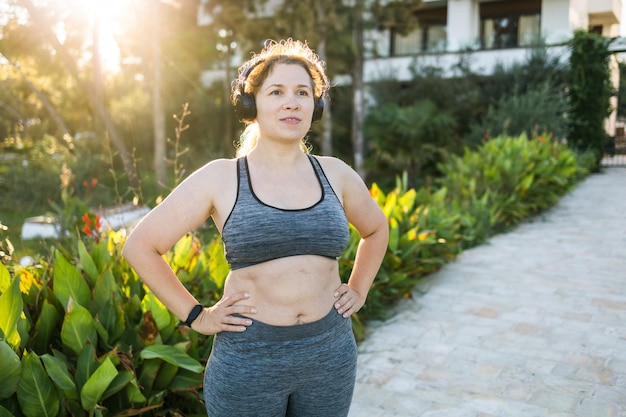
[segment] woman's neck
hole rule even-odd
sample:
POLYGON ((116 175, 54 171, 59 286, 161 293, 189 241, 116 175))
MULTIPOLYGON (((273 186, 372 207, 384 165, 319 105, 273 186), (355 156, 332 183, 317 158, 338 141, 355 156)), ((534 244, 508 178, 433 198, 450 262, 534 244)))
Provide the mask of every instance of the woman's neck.
POLYGON ((305 159, 305 154, 300 147, 299 143, 295 146, 291 145, 285 146, 269 146, 259 141, 256 146, 248 155, 248 160, 256 161, 265 165, 276 167, 288 168, 296 165, 305 159))

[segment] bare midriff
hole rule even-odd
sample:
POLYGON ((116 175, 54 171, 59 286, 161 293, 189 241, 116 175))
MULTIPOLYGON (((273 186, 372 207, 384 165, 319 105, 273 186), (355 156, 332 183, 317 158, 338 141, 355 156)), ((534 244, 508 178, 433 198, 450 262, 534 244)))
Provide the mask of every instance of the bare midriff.
POLYGON ((246 292, 250 293, 250 298, 239 303, 257 307, 257 313, 249 316, 254 320, 277 326, 287 326, 308 323, 318 320, 326 316, 333 307, 335 300, 334 293, 341 283, 338 271, 338 265, 336 260, 314 255, 303 255, 276 259, 252 266, 231 271, 226 280, 224 292, 226 296, 240 292, 246 292))

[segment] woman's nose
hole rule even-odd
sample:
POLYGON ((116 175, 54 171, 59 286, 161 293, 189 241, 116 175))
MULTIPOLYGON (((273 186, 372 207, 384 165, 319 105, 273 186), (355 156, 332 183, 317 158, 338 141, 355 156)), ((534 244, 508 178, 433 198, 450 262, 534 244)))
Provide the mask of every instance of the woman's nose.
POLYGON ((286 97, 285 104, 284 102, 284 107, 288 109, 296 109, 300 107, 300 104, 295 94, 288 94, 286 97))

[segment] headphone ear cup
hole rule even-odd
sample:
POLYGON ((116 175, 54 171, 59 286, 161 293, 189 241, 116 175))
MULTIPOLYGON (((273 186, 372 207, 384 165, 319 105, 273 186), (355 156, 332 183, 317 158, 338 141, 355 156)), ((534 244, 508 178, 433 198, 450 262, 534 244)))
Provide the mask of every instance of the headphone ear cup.
POLYGON ((312 122, 315 122, 321 120, 323 114, 324 106, 324 100, 322 97, 315 99, 314 108, 312 119, 312 122))
POLYGON ((254 98, 251 94, 247 93, 241 93, 238 98, 236 102, 235 109, 236 113, 240 120, 244 121, 248 121, 256 119, 256 107, 254 98))

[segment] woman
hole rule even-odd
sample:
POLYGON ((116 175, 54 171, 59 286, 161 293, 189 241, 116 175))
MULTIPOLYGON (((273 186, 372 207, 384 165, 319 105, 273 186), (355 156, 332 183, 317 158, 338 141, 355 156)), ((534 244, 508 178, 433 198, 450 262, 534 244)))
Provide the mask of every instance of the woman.
POLYGON ((322 62, 305 43, 290 40, 267 43, 263 50, 240 68, 238 79, 233 84, 233 102, 240 117, 247 125, 238 148, 237 158, 213 160, 192 174, 142 220, 129 237, 123 251, 124 256, 164 305, 195 331, 215 337, 205 375, 204 392, 209 417, 278 416, 307 416, 334 417, 347 415, 355 382, 356 352, 350 317, 362 307, 386 251, 388 239, 387 220, 357 173, 339 159, 309 155, 303 143, 313 121, 320 118, 329 84, 322 62), (186 233, 202 224, 208 217, 212 219, 223 238, 226 257, 231 267, 221 300, 210 308, 202 307, 177 278, 162 256, 186 233), (341 284, 337 260, 349 241, 348 221, 362 236, 348 284, 341 284))

